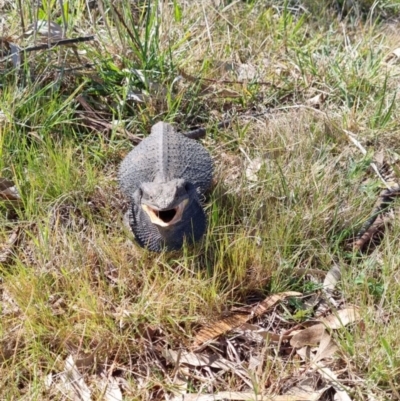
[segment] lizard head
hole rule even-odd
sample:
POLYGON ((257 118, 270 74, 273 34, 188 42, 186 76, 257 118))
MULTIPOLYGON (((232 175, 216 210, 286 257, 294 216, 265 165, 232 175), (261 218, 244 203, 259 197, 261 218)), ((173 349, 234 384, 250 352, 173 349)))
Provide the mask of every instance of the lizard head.
POLYGON ((193 197, 193 191, 195 192, 194 186, 182 179, 174 179, 167 182, 152 182, 142 183, 140 188, 141 194, 141 207, 149 217, 152 223, 162 227, 168 227, 178 223, 181 219, 185 209, 188 205, 193 197))

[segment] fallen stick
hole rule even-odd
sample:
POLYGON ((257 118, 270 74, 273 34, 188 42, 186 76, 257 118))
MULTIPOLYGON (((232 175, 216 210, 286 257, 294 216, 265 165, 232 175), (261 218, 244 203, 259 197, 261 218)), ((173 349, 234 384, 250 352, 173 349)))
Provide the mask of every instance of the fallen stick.
POLYGON ((358 251, 363 249, 366 245, 370 243, 373 238, 384 226, 387 219, 385 219, 384 213, 388 211, 394 199, 400 195, 400 186, 395 184, 392 188, 388 189, 382 191, 379 196, 372 213, 368 220, 363 224, 362 228, 358 231, 355 242, 353 244, 353 250, 358 251))
POLYGON ((21 52, 28 52, 46 49, 49 49, 56 46, 65 45, 69 45, 71 44, 85 42, 94 40, 95 36, 91 35, 92 36, 83 37, 68 39, 64 39, 35 46, 20 49, 21 52))

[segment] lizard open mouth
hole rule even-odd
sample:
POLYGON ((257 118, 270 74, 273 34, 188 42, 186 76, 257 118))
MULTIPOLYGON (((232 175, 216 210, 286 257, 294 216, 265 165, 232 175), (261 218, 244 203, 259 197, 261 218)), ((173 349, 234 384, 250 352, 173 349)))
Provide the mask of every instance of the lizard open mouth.
POLYGON ((189 200, 185 199, 176 207, 171 209, 165 210, 160 210, 151 207, 147 205, 143 204, 142 205, 143 210, 147 213, 152 223, 158 225, 162 227, 167 227, 172 225, 180 221, 182 217, 185 208, 189 200))

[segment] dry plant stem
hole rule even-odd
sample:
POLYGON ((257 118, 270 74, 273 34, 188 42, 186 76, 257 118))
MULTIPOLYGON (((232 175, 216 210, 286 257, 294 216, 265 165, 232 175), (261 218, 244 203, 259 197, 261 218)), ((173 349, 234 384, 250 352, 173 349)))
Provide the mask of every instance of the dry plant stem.
POLYGON ((20 16, 20 20, 22 32, 25 32, 25 25, 23 11, 21 0, 17 0, 18 2, 18 9, 20 16))
MULTIPOLYGON (((117 31, 120 41, 123 50, 124 49, 126 48, 126 40, 123 34, 124 33, 121 27, 118 23, 115 27, 117 31)), ((119 17, 118 14, 115 12, 116 8, 113 4, 110 11, 112 12, 114 20, 118 19, 116 17, 120 18, 119 17)), ((119 18, 119 21, 122 25, 122 27, 126 29, 123 25, 123 24, 121 20, 119 18)), ((127 31, 128 35, 129 37, 129 33, 127 31)))
MULTIPOLYGON (((381 17, 366 25, 363 18, 340 18, 328 5, 336 1, 308 1, 307 11, 296 1, 250 1, 192 1, 72 0, 67 26, 95 35, 97 40, 85 43, 86 58, 96 69, 57 78, 45 54, 29 53, 28 80, 20 80, 10 62, 1 65, 0 112, 1 175, 16 183, 22 198, 11 205, 6 191, 0 200, 1 253, 0 276, 0 393, 6 400, 41 400, 90 398, 110 398, 102 372, 116 381, 127 400, 242 399, 294 400, 344 397, 343 383, 356 399, 384 400, 392 397, 400 365, 397 355, 399 308, 398 223, 391 224, 391 233, 372 255, 352 256, 343 245, 343 231, 353 222, 369 219, 355 247, 363 248, 393 216, 391 201, 399 196, 392 192, 373 200, 379 208, 370 209, 368 195, 376 189, 375 171, 366 181, 365 156, 354 157, 360 147, 341 129, 350 116, 361 127, 372 127, 377 148, 400 154, 397 127, 400 111, 387 101, 397 97, 400 54, 397 41, 400 22, 381 17), (129 204, 117 188, 117 167, 133 145, 146 136, 149 121, 176 119, 181 127, 195 127, 191 116, 206 123, 212 134, 203 141, 214 160, 216 184, 205 204, 209 228, 203 242, 176 253, 149 254, 135 247, 121 220, 129 204), (216 322, 207 326, 212 339, 192 353, 201 359, 219 358, 224 364, 189 365, 188 352, 204 322, 216 322), (136 103, 124 95, 143 86, 128 70, 144 68, 150 83, 143 103, 136 103), (226 65, 254 68, 258 82, 219 74, 226 65), (320 341, 310 329, 297 338, 301 353, 290 344, 291 339, 316 321, 336 340, 336 354, 325 332, 320 341), (292 290, 303 294, 267 307, 250 301, 292 290), (349 305, 357 305, 362 321, 354 320, 335 334, 331 315, 342 321, 350 316, 349 305), (346 272, 340 286, 324 275, 334 262, 346 272), (120 44, 136 46, 133 35, 147 53, 124 52, 120 44), (173 86, 179 64, 192 74, 173 86), (310 362, 316 360, 332 370, 326 378, 310 362), (167 360, 162 350, 182 351, 177 360, 167 360), (265 117, 254 118, 249 110, 266 111, 265 117), (216 115, 233 116, 233 121, 215 121, 216 115), (17 224, 24 230, 17 240, 12 231, 17 224), (162 7, 162 14, 153 9, 146 15, 146 5, 162 7), (121 127, 125 122, 133 129, 134 138, 121 127), (302 387, 304 378, 307 395, 293 394, 302 387), (74 358, 68 369, 64 362, 72 352, 74 358), (73 384, 62 385, 68 371, 73 384), (323 92, 325 101, 309 102, 323 92), (222 311, 232 319, 218 321, 222 311), (88 385, 77 395, 80 382, 88 385), (10 221, 19 218, 32 224, 10 221)), ((21 25, 51 20, 63 25, 59 9, 68 3, 64 0, 0 1, 0 18, 6 35, 2 50, 17 59, 24 56, 15 44, 9 49, 8 34, 19 36, 21 25)), ((375 1, 373 14, 389 4, 399 12, 398 0, 375 1)), ((76 65, 73 52, 61 52, 67 68, 76 65)), ((390 186, 395 175, 383 173, 377 156, 374 162, 390 186)), ((18 43, 25 47, 42 44, 36 29, 28 45, 18 43)), ((197 138, 207 134, 202 127, 186 134, 197 138)), ((356 141, 364 144, 363 132, 354 132, 356 141)))
MULTIPOLYGON (((356 145, 357 147, 362 153, 365 156, 367 153, 366 149, 362 146, 360 142, 355 138, 355 134, 347 130, 343 130, 344 134, 345 133, 352 143, 356 145)), ((378 168, 374 162, 370 162, 372 163, 370 164, 372 168, 376 174, 386 187, 386 188, 390 189, 390 187, 380 173, 378 168)))
MULTIPOLYGON (((40 3, 34 0, 32 2, 32 8, 34 11, 34 22, 35 26, 38 26, 39 17, 39 13, 40 3)), ((37 29, 34 29, 33 36, 33 43, 36 44, 37 34, 37 29)), ((23 31, 24 33, 26 32, 24 31, 23 31)))
MULTIPOLYGON (((93 19, 92 13, 90 9, 89 2, 89 0, 85 0, 86 8, 87 12, 89 16, 90 22, 93 27, 95 26, 95 23, 93 19)), ((98 1, 98 5, 100 9, 101 7, 100 0, 98 1)), ((106 20, 105 23, 106 25, 106 20)))
POLYGON ((203 15, 204 20, 205 22, 207 33, 207 34, 209 41, 209 45, 212 53, 214 52, 213 47, 213 41, 210 33, 210 29, 206 12, 205 13, 204 3, 202 3, 203 15))
MULTIPOLYGON (((50 43, 51 35, 51 12, 49 11, 47 15, 48 30, 48 34, 47 39, 48 44, 50 43)), ((51 0, 48 0, 47 3, 47 9, 50 10, 51 10, 51 0)))
POLYGON ((64 5, 63 0, 59 0, 60 7, 61 11, 62 21, 63 19, 63 25, 62 38, 63 40, 66 36, 67 30, 68 29, 68 25, 64 12, 64 5))
POLYGON ((253 85, 264 86, 268 86, 273 88, 277 90, 284 90, 287 88, 279 87, 269 82, 257 81, 252 82, 254 81, 249 82, 243 81, 221 80, 208 78, 198 77, 194 77, 191 75, 187 73, 181 68, 179 70, 180 75, 184 78, 192 82, 196 82, 203 81, 210 82, 218 84, 225 84, 240 85, 247 84, 251 83, 253 85))
POLYGON ((140 47, 140 45, 137 41, 131 30, 126 24, 124 18, 121 14, 118 9, 115 5, 116 4, 112 3, 112 7, 115 14, 118 16, 119 20, 125 29, 132 41, 136 46, 139 50, 140 47))
POLYGON ((40 50, 48 49, 52 48, 56 46, 68 45, 72 44, 85 42, 92 41, 95 39, 95 35, 91 35, 91 36, 60 40, 58 41, 50 42, 47 44, 40 45, 29 47, 22 49, 21 48, 21 52, 30 52, 40 50))
MULTIPOLYGON (((269 109, 264 112, 257 113, 243 114, 238 115, 234 118, 230 118, 223 121, 217 124, 216 128, 219 130, 229 128, 232 124, 235 119, 242 117, 255 118, 268 115, 266 114, 271 114, 276 111, 281 110, 285 108, 277 108, 279 109, 269 110, 269 109)), ((199 128, 182 133, 188 137, 192 139, 199 139, 205 136, 207 132, 207 128, 203 127, 199 127, 199 128)), ((242 153, 244 151, 241 149, 242 153)))

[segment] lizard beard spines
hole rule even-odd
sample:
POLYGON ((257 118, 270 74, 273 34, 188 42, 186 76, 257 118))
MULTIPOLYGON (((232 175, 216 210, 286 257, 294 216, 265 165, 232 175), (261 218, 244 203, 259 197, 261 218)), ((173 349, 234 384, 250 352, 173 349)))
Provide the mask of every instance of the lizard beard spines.
POLYGON ((185 213, 182 223, 166 229, 153 224, 146 213, 139 207, 134 204, 132 204, 128 212, 128 219, 130 227, 138 244, 142 247, 146 248, 151 251, 160 252, 164 250, 171 251, 181 249, 185 241, 189 244, 199 241, 205 233, 207 221, 204 211, 199 203, 193 202, 185 213))

